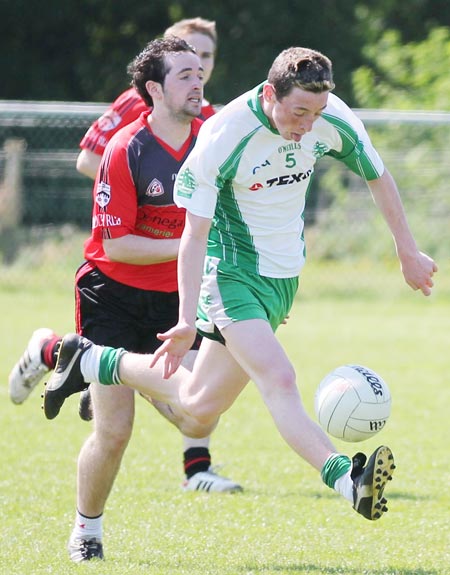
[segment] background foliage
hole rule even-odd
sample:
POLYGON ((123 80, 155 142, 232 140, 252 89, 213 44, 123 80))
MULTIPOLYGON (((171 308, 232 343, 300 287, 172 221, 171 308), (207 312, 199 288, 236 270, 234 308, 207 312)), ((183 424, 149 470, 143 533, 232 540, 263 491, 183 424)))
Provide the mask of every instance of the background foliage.
MULTIPOLYGON (((1 74, 0 99, 72 100, 79 101, 112 101, 127 84, 126 65, 145 44, 178 19, 200 15, 216 21, 219 35, 219 51, 216 72, 208 87, 208 98, 217 103, 224 103, 263 79, 273 59, 279 51, 291 45, 304 45, 323 51, 334 61, 338 93, 351 105, 363 105, 362 81, 367 81, 369 88, 380 79, 387 86, 397 86, 399 68, 408 69, 412 55, 402 53, 402 44, 413 43, 415 53, 419 55, 423 41, 429 49, 423 55, 421 69, 430 67, 439 76, 448 76, 448 60, 442 60, 442 41, 448 50, 449 39, 444 30, 426 40, 433 29, 450 26, 450 3, 446 0, 410 0, 406 3, 395 0, 315 0, 281 0, 267 3, 256 0, 151 0, 129 0, 125 3, 114 0, 47 0, 43 3, 36 0, 0 1, 0 68, 1 74), (352 87, 352 72, 363 66, 373 68, 373 77, 359 76, 357 92, 352 87)), ((449 106, 437 98, 435 102, 421 96, 417 102, 424 105, 449 106)), ((377 95, 376 105, 383 103, 377 95)))
MULTIPOLYGON (((148 40, 161 34, 165 28, 180 18, 202 15, 217 22, 219 46, 216 70, 206 92, 212 103, 224 103, 263 79, 275 55, 286 46, 303 44, 322 50, 334 60, 337 93, 355 108, 450 110, 450 1, 412 0, 406 4, 391 0, 316 0, 280 0, 276 3, 263 3, 251 0, 201 1, 130 0, 126 3, 110 0, 48 0, 41 5, 35 0, 0 1, 0 69, 2 77, 0 96, 7 104, 0 130, 0 144, 11 138, 25 139, 27 147, 23 166, 23 202, 20 227, 5 227, 0 214, 0 261, 8 266, 2 269, 3 282, 14 282, 23 275, 22 268, 42 267, 54 261, 54 252, 67 254, 58 267, 71 269, 80 258, 82 241, 89 227, 92 183, 74 170, 79 141, 94 117, 52 116, 8 112, 8 100, 111 101, 127 86, 126 65, 148 40), (81 235, 66 223, 84 228, 81 235)), ((450 200, 447 191, 450 145, 448 124, 401 123, 393 119, 367 126, 374 143, 397 180, 418 244, 440 261, 450 256, 450 200)), ((367 256, 377 260, 393 256, 392 242, 371 201, 365 185, 335 162, 320 161, 306 216, 311 238, 310 255, 327 261, 367 256)), ((0 148, 0 194, 5 156, 0 148)))

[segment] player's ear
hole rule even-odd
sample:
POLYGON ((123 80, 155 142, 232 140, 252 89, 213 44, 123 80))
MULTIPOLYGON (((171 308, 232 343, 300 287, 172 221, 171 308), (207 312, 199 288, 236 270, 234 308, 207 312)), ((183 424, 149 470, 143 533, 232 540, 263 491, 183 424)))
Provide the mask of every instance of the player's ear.
POLYGON ((276 93, 274 88, 272 84, 269 83, 265 83, 263 87, 263 96, 266 101, 270 103, 275 103, 276 99, 276 93))
POLYGON ((145 86, 148 93, 148 94, 152 97, 153 101, 158 100, 160 100, 163 94, 162 87, 158 82, 155 82, 150 80, 146 82, 145 86))

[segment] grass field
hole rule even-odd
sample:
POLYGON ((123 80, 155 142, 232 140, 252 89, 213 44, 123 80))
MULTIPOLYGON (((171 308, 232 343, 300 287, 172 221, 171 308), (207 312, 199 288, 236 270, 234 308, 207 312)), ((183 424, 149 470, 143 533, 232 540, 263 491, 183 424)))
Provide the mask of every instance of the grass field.
POLYGON ((450 393, 450 299, 449 270, 442 269, 436 278, 437 288, 432 298, 424 298, 403 285, 397 270, 371 268, 372 278, 362 290, 355 279, 364 275, 364 263, 357 271, 353 265, 328 271, 334 282, 324 281, 323 269, 310 265, 288 324, 278 332, 296 368, 305 404, 312 415, 314 389, 322 377, 335 366, 349 362, 364 363, 379 372, 388 382, 393 396, 393 412, 385 429, 372 440, 353 445, 337 442, 337 447, 350 455, 361 449, 369 452, 382 442, 390 445, 397 459, 396 475, 387 490, 390 512, 374 524, 357 515, 349 504, 321 483, 319 476, 283 444, 253 387, 249 386, 218 427, 212 442, 213 462, 224 464, 222 472, 243 484, 245 493, 233 495, 184 494, 181 490, 181 443, 178 433, 142 401, 137 401, 136 429, 109 501, 104 523, 105 562, 75 566, 68 560, 66 545, 74 517, 76 460, 79 449, 91 427, 77 418, 77 398, 70 398, 58 420, 47 422, 40 410, 40 388, 20 407, 9 402, 6 378, 34 328, 45 325, 64 332, 73 329, 71 290, 43 292, 41 288, 0 287, 1 336, 0 363, 2 382, 0 389, 1 472, 0 509, 2 524, 0 535, 2 573, 10 575, 91 573, 106 574, 285 575, 309 574, 390 575, 450 575, 449 415, 450 393))

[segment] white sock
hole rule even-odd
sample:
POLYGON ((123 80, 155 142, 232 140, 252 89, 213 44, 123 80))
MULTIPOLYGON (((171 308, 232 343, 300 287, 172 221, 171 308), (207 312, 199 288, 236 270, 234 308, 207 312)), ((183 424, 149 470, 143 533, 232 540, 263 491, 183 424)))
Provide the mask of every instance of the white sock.
POLYGON ((350 475, 352 470, 351 468, 348 472, 335 481, 334 488, 336 491, 348 500, 353 504, 353 481, 350 475))
POLYGON ((94 518, 90 518, 86 517, 77 511, 76 515, 75 524, 72 532, 71 539, 88 539, 95 538, 102 540, 102 515, 94 518))
POLYGON ((99 380, 100 359, 104 348, 98 345, 93 345, 84 353, 81 358, 80 365, 81 372, 84 378, 85 382, 89 383, 94 382, 98 382, 99 380))

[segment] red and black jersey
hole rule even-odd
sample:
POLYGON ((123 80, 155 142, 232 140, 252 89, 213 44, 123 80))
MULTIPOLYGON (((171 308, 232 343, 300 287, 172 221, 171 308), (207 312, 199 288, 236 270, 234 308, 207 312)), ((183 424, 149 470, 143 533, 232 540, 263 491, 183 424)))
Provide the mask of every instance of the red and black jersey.
POLYGON ((115 239, 130 234, 161 240, 180 238, 185 223, 185 210, 175 206, 173 199, 173 187, 176 176, 182 164, 194 145, 201 123, 198 119, 193 120, 190 135, 180 150, 175 151, 153 134, 147 121, 150 111, 146 111, 136 120, 118 132, 106 147, 93 189, 94 206, 91 237, 85 242, 85 258, 96 266, 107 276, 124 284, 142 289, 169 292, 177 290, 176 260, 157 264, 139 265, 113 262, 108 259, 103 248, 103 238, 115 239))
POLYGON ((84 136, 80 143, 80 148, 89 150, 98 155, 102 155, 106 146, 112 137, 122 128, 137 119, 142 112, 150 110, 147 105, 133 87, 122 93, 111 105, 103 115, 92 124, 84 136))
MULTIPOLYGON (((102 155, 110 139, 122 128, 135 120, 145 111, 150 111, 148 106, 134 88, 130 88, 118 96, 105 113, 92 124, 81 141, 80 148, 88 150, 98 155, 102 155)), ((199 119, 204 120, 215 114, 215 110, 211 104, 204 99, 201 112, 199 119)))
POLYGON ((203 120, 203 121, 214 115, 216 111, 212 105, 205 99, 203 99, 201 113, 199 117, 199 119, 203 120))

